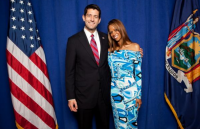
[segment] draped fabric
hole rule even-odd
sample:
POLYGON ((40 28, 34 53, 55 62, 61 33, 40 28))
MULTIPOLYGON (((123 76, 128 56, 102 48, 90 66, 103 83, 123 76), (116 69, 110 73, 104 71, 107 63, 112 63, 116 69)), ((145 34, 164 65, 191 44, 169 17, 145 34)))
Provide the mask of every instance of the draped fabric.
POLYGON ((51 85, 49 81, 49 77, 48 72, 46 65, 45 53, 44 53, 35 20, 34 15, 31 4, 29 0, 10 0, 10 13, 9 28, 7 42, 7 49, 6 53, 9 78, 9 82, 10 88, 13 107, 15 115, 15 119, 18 129, 27 128, 32 129, 36 128, 55 129, 57 128, 57 122, 55 114, 53 100, 52 96, 51 85))
MULTIPOLYGON (((110 20, 116 18, 120 20, 124 23, 128 34, 131 40, 140 44, 143 49, 144 53, 142 68, 142 76, 143 74, 142 83, 143 84, 142 91, 142 106, 139 112, 138 125, 140 129, 177 129, 177 124, 173 115, 165 101, 163 94, 164 92, 164 82, 165 60, 165 49, 169 33, 175 2, 175 0, 96 0, 42 0, 30 0, 32 4, 38 29, 39 29, 44 51, 46 56, 46 61, 50 79, 57 121, 60 129, 77 129, 77 123, 73 113, 68 109, 65 88, 65 62, 66 46, 68 37, 83 29, 84 23, 82 19, 82 15, 84 11, 85 5, 93 3, 99 5, 102 11, 102 19, 97 30, 107 33, 107 25, 110 20)), ((9 85, 6 58, 6 45, 9 16, 9 0, 0 0, 0 72, 0 83, 1 81, 0 100, 1 104, 0 109, 0 129, 14 129, 16 128, 13 109, 11 99, 9 85)), ((110 120, 110 125, 111 129, 114 129, 112 114, 110 120)), ((95 121, 92 127, 95 129, 95 121)))
POLYGON ((199 129, 200 127, 199 121, 200 117, 199 115, 200 111, 200 105, 199 101, 200 97, 199 90, 200 92, 200 61, 199 63, 200 57, 200 28, 199 15, 200 17, 198 0, 177 0, 176 5, 174 11, 173 19, 171 27, 171 31, 168 38, 168 42, 166 46, 166 78, 165 95, 166 101, 171 109, 176 119, 178 124, 181 129, 192 129, 194 128, 199 129))

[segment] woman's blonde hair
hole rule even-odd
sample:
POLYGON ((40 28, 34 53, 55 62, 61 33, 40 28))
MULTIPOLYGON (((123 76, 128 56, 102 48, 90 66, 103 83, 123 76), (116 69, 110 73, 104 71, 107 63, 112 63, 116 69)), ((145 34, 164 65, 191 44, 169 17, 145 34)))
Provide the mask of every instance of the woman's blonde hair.
POLYGON ((116 19, 112 19, 108 24, 107 28, 108 30, 108 36, 109 44, 110 52, 111 52, 115 51, 117 47, 121 48, 122 46, 127 45, 127 42, 131 42, 131 41, 128 36, 125 28, 123 24, 120 20, 116 19), (109 26, 112 25, 116 30, 117 32, 118 30, 121 35, 122 40, 122 44, 119 45, 114 39, 113 40, 109 32, 109 26))

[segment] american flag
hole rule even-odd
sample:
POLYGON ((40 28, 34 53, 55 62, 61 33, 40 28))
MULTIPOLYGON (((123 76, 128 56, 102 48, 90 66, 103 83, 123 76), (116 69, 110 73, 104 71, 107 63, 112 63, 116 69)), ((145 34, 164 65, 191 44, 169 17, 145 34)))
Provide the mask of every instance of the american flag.
POLYGON ((8 70, 11 95, 14 111, 16 121, 16 125, 18 129, 37 129, 35 128, 44 129, 54 129, 58 128, 54 107, 51 88, 47 69, 46 64, 45 55, 41 43, 38 31, 36 27, 36 23, 34 17, 31 3, 27 0, 10 0, 10 19, 9 30, 7 40, 7 49, 6 53, 8 70))

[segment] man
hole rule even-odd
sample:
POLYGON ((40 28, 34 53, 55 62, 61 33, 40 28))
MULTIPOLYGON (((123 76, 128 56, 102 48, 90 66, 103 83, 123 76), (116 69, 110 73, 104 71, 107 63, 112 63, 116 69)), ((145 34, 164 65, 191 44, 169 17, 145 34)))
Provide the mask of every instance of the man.
POLYGON ((97 5, 91 4, 85 7, 84 14, 82 17, 84 22, 85 22, 85 26, 83 30, 72 36, 68 39, 66 57, 66 92, 68 101, 68 105, 71 111, 76 112, 78 121, 79 129, 92 129, 92 120, 94 115, 96 118, 96 123, 97 129, 109 129, 110 101, 110 71, 107 60, 108 52, 108 42, 107 35, 101 32, 97 31, 97 27, 101 20, 101 10, 97 5))

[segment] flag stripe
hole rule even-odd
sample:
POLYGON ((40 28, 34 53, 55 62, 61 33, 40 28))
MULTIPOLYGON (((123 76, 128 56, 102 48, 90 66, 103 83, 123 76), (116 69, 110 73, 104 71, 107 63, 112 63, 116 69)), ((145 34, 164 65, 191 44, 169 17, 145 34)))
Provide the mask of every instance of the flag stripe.
POLYGON ((49 80, 49 78, 48 73, 46 65, 40 57, 35 53, 34 53, 30 56, 30 60, 36 65, 37 65, 37 66, 45 75, 49 80))
POLYGON ((9 79, 10 83, 10 86, 12 95, 16 97, 14 98, 18 98, 18 100, 22 103, 40 118, 45 123, 52 128, 56 128, 55 127, 54 119, 47 113, 34 101, 19 88, 10 80, 9 79))
POLYGON ((46 65, 46 61, 45 56, 42 55, 46 55, 44 53, 44 51, 42 47, 41 45, 35 52, 41 59, 46 65))
POLYGON ((53 105, 53 101, 50 93, 46 89, 40 82, 41 81, 36 80, 38 79, 34 77, 36 76, 31 75, 33 74, 31 73, 24 67, 23 66, 17 59, 13 56, 12 55, 8 50, 7 52, 7 59, 8 59, 7 63, 23 78, 36 90, 52 105, 53 105))
POLYGON ((24 129, 38 129, 38 128, 28 121, 23 117, 19 114, 18 113, 18 112, 14 110, 14 112, 17 124, 17 128, 19 129, 21 127, 24 129))
POLYGON ((55 117, 55 113, 52 111, 54 110, 51 104, 43 97, 30 85, 17 73, 12 69, 13 68, 9 66, 11 65, 8 65, 8 69, 9 77, 11 80, 9 81, 12 81, 11 85, 13 85, 13 84, 17 86, 27 95, 31 98, 38 104, 44 109, 42 110, 44 110, 49 113, 49 115, 55 119, 56 121, 55 117))
POLYGON ((45 86, 47 90, 51 93, 50 83, 47 77, 45 76, 44 75, 42 71, 38 69, 38 67, 31 61, 30 60, 15 44, 8 38, 7 39, 7 50, 14 55, 16 59, 20 62, 21 62, 21 63, 27 70, 31 71, 31 72, 33 75, 34 76, 45 86))
POLYGON ((14 109, 22 116, 35 126, 40 129, 49 129, 51 128, 47 125, 36 115, 22 103, 16 98, 15 99, 15 95, 14 97, 12 93, 11 92, 11 96, 13 104, 14 109))

